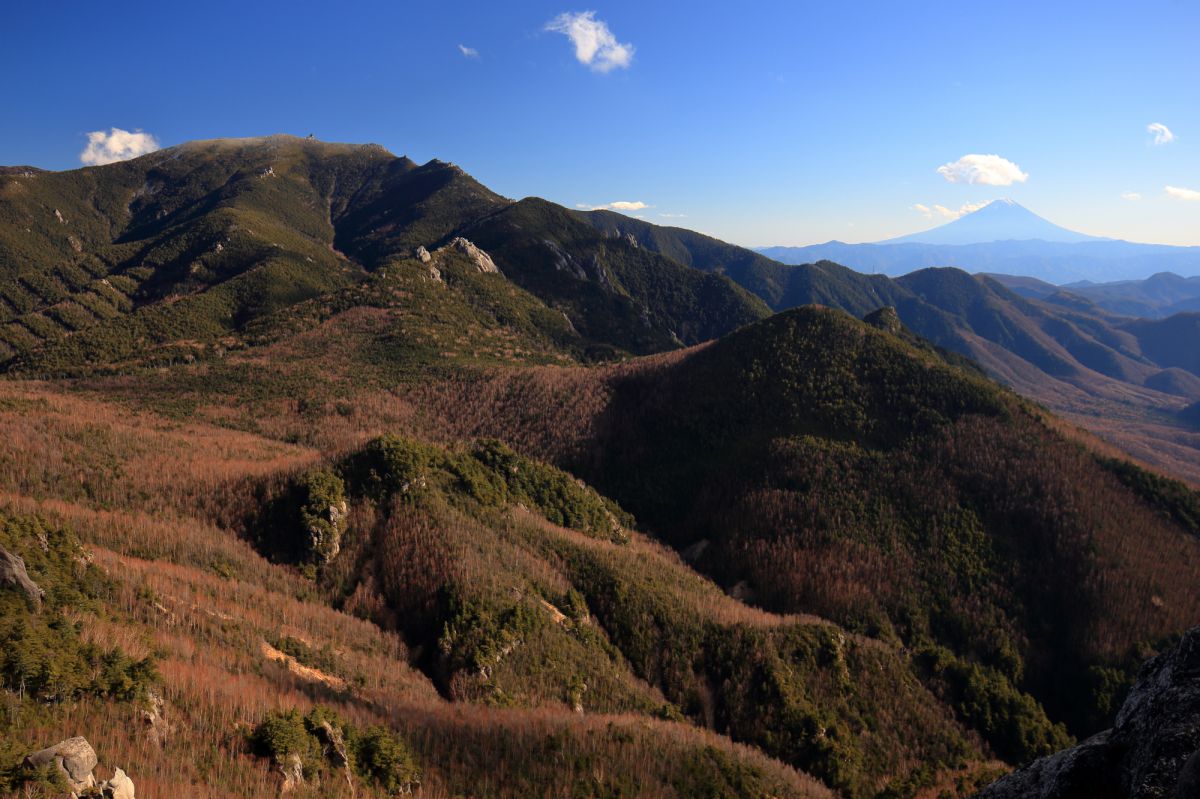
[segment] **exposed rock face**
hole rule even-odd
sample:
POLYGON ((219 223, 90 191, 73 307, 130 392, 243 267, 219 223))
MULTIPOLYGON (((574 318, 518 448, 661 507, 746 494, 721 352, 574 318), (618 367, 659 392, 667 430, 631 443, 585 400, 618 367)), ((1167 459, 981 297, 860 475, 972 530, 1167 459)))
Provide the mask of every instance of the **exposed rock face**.
POLYGON ((432 257, 428 251, 424 246, 418 246, 415 251, 415 256, 421 263, 428 264, 432 259, 432 257))
POLYGON ((894 334, 901 332, 903 326, 901 321, 895 308, 891 306, 884 306, 864 317, 864 322, 884 331, 894 334))
POLYGON ((585 270, 575 260, 571 254, 567 252, 555 242, 549 239, 544 239, 542 243, 551 251, 555 259, 555 269, 558 271, 564 271, 569 273, 582 280, 586 280, 588 276, 585 270))
POLYGON ((465 238, 457 237, 448 244, 438 250, 440 252, 447 249, 455 249, 467 256, 475 265, 479 272, 500 274, 500 270, 496 266, 490 255, 465 238))
POLYGON ((96 782, 92 772, 98 762, 95 751, 85 738, 76 736, 63 741, 53 746, 34 753, 25 758, 25 764, 34 767, 41 767, 53 762, 65 778, 70 788, 76 793, 95 786, 96 782))
POLYGON ((301 758, 296 754, 291 754, 282 761, 278 763, 278 767, 283 776, 283 783, 281 787, 281 792, 286 793, 291 791, 304 783, 303 768, 303 764, 301 758))
POLYGON ((342 770, 345 779, 352 797, 355 793, 355 787, 350 767, 350 760, 343 733, 339 728, 335 727, 327 721, 323 721, 320 727, 315 731, 318 739, 322 745, 323 754, 334 767, 342 770))
POLYGON ((161 746, 168 740, 174 730, 174 726, 164 714, 166 705, 164 699, 154 690, 150 690, 148 694, 145 707, 139 711, 139 715, 146 728, 149 740, 156 745, 161 746))
POLYGON ((0 585, 10 586, 24 592, 35 609, 40 609, 44 593, 40 587, 29 577, 22 558, 0 547, 0 585))
POLYGON ((599 253, 593 251, 587 263, 587 268, 591 277, 601 288, 610 293, 616 293, 615 287, 600 257, 599 253))
POLYGON ((1113 728, 1067 750, 1039 760, 999 780, 980 793, 977 799, 1198 799, 1200 795, 1200 626, 1186 633, 1177 646, 1148 661, 1122 707, 1113 728))

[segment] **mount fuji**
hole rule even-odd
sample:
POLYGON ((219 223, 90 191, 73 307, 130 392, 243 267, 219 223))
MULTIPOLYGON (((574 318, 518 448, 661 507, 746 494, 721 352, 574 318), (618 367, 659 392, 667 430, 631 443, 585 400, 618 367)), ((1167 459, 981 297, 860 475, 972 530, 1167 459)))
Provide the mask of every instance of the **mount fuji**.
POLYGON ((897 276, 928 267, 953 266, 975 273, 983 272, 1034 277, 1056 285, 1086 280, 1096 282, 1143 279, 1161 271, 1185 275, 1200 275, 1200 248, 1138 243, 1087 235, 1058 226, 1011 200, 995 200, 982 208, 939 227, 871 244, 849 244, 837 241, 803 247, 760 247, 760 253, 786 264, 813 263, 827 259, 862 271, 897 276))

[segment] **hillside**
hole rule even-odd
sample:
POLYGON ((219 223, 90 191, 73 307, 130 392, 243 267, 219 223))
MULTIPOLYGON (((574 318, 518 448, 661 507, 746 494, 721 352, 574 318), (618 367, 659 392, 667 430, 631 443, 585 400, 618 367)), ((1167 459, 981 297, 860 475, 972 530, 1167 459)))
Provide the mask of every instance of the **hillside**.
POLYGON ((591 212, 579 214, 610 236, 622 236, 695 266, 725 274, 764 299, 776 312, 811 303, 839 308, 860 317, 885 304, 896 308, 905 325, 938 345, 971 358, 995 378, 1038 401, 1149 464, 1200 484, 1200 441, 1179 425, 1175 415, 1186 403, 1200 398, 1200 375, 1188 366, 1187 354, 1196 339, 1187 335, 1164 338, 1155 332, 1172 326, 1186 327, 1187 315, 1163 325, 1121 317, 1082 297, 1030 278, 968 274, 953 268, 924 269, 895 278, 864 274, 828 261, 790 266, 693 232, 658 226, 608 212, 591 212))
POLYGON ((150 798, 193 788, 214 796, 332 796, 829 797, 966 797, 999 774, 1109 726, 1141 661, 1195 623, 1200 497, 1185 485, 1116 458, 949 350, 977 354, 988 369, 1029 363, 1073 388, 1076 368, 1125 385, 1154 372, 1177 328, 1144 325, 1113 335, 1094 313, 1056 308, 955 270, 930 270, 895 282, 828 263, 793 269, 700 235, 530 199, 508 202, 442 161, 419 166, 375 148, 274 137, 189 144, 107 167, 0 177, 0 263, 14 299, 0 401, 0 566, 21 560, 44 597, 0 571, 5 711, 0 726, 0 792, 40 791, 55 775, 20 765, 24 755, 81 734, 95 747, 103 777, 120 766, 150 798), (125 287, 109 308, 69 329, 48 324, 108 289, 125 287), (69 284, 67 265, 89 264, 91 279, 69 284), (1076 349, 1065 346, 1064 323, 1079 331, 1076 349))
POLYGON ((359 352, 362 374, 395 373, 394 363, 454 351, 462 362, 586 361, 662 351, 714 338, 774 311, 817 302, 861 316, 891 304, 913 331, 983 364, 992 375, 1104 436, 1135 456, 1193 481, 1200 481, 1194 443, 1174 427, 1176 410, 1200 398, 1200 377, 1173 355, 1097 307, 1061 296, 1029 301, 983 279, 970 286, 952 269, 890 280, 825 262, 793 268, 689 230, 660 227, 609 212, 576 212, 533 198, 514 203, 495 195, 454 165, 436 161, 420 166, 371 145, 342 145, 278 136, 192 143, 108 167, 57 173, 23 170, 0 175, 0 264, 13 276, 0 291, 0 367, 32 375, 70 375, 196 360, 213 363, 234 349, 282 339, 329 318, 333 310, 322 298, 337 295, 340 309, 362 304, 373 309, 331 322, 370 329, 400 345, 359 352), (483 309, 492 343, 465 353, 453 326, 473 323, 483 309), (407 314, 410 329, 428 329, 424 343, 386 333, 407 314), (462 237, 488 257, 484 271, 466 250, 447 245, 462 237), (417 252, 438 253, 431 270, 417 252), (422 296, 415 306, 400 301, 407 292, 422 296))
MULTIPOLYGON (((373 145, 339 145, 281 136, 191 143, 118 164, 61 173, 12 173, 0 176, 0 264, 5 279, 0 294, 0 363, 30 373, 129 362, 167 362, 187 357, 209 357, 234 345, 246 326, 303 301, 362 282, 392 261, 413 258, 420 246, 431 252, 452 242, 453 234, 511 205, 452 165, 436 161, 420 166, 373 145)), ((766 314, 766 308, 730 283, 685 270, 654 255, 580 236, 577 223, 565 216, 549 221, 539 240, 553 243, 559 235, 573 248, 569 255, 592 271, 574 270, 561 279, 594 297, 602 322, 582 312, 582 305, 562 303, 563 288, 524 274, 525 258, 497 253, 499 273, 544 291, 543 302, 562 304, 568 321, 583 331, 579 349, 615 347, 640 353, 700 341, 766 314), (712 307, 712 317, 692 328, 693 315, 712 307)))
MULTIPOLYGON (((947 364, 926 345, 907 344, 836 312, 802 309, 773 317, 704 348, 614 373, 577 393, 598 392, 585 419, 545 408, 524 426, 507 414, 554 393, 510 377, 486 389, 466 388, 458 401, 482 398, 456 430, 510 436, 515 444, 553 452, 695 560, 722 584, 773 610, 818 612, 854 630, 930 654, 942 648, 984 668, 998 690, 1026 689, 1077 735, 1087 734, 1110 711, 1109 680, 1139 661, 1134 652, 1183 628, 1197 611, 1186 577, 1200 552, 1193 522, 1180 529, 1160 514, 1175 500, 1150 501, 1136 468, 1117 469, 1056 433, 1051 420, 980 377, 947 364), (574 440, 555 440, 558 429, 581 431, 574 440), (1174 568, 1163 561, 1165 551, 1176 552, 1174 568), (1109 593, 1116 580, 1132 590, 1109 593), (1175 584, 1171 599, 1159 592, 1175 584)), ((1037 746, 1027 728, 1013 739, 1037 746)), ((548 373, 538 378, 552 384, 565 378, 548 373)), ((1036 713, 1010 723, 1033 724, 1036 713)))

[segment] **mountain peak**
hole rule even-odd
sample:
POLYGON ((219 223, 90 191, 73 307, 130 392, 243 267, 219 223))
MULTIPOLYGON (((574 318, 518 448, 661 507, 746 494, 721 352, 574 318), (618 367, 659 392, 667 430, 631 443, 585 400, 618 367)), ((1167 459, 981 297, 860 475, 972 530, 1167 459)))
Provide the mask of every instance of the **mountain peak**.
POLYGON ((1010 198, 995 200, 978 209, 944 225, 928 230, 884 241, 879 244, 914 244, 959 245, 978 244, 1002 241, 1021 241, 1034 240, 1072 243, 1104 240, 1063 228, 1039 216, 1010 198))

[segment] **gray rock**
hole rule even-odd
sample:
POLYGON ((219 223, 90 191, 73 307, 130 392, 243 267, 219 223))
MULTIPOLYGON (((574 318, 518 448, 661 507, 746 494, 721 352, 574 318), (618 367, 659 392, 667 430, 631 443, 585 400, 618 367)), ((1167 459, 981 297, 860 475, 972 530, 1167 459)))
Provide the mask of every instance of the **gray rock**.
POLYGON ((1146 662, 1119 713, 1113 728, 1071 748, 1039 760, 997 781, 979 794, 977 799, 1200 799, 1200 626, 1185 633, 1179 644, 1146 662))
POLYGON ((438 250, 439 253, 449 249, 458 250, 474 263, 479 272, 500 274, 500 271, 490 256, 471 242, 463 237, 456 237, 448 244, 438 250))
POLYGON ((0 585, 6 585, 20 590, 24 592, 35 609, 40 609, 44 592, 28 575, 24 562, 22 558, 0 547, 0 585))
POLYGON ((41 767, 53 762, 64 776, 72 790, 77 792, 96 785, 92 772, 98 761, 95 751, 85 738, 76 736, 63 741, 53 746, 34 753, 25 758, 25 765, 33 767, 41 767))
POLYGON ((418 246, 415 251, 415 257, 422 263, 428 264, 432 259, 432 257, 428 251, 424 246, 418 246))

